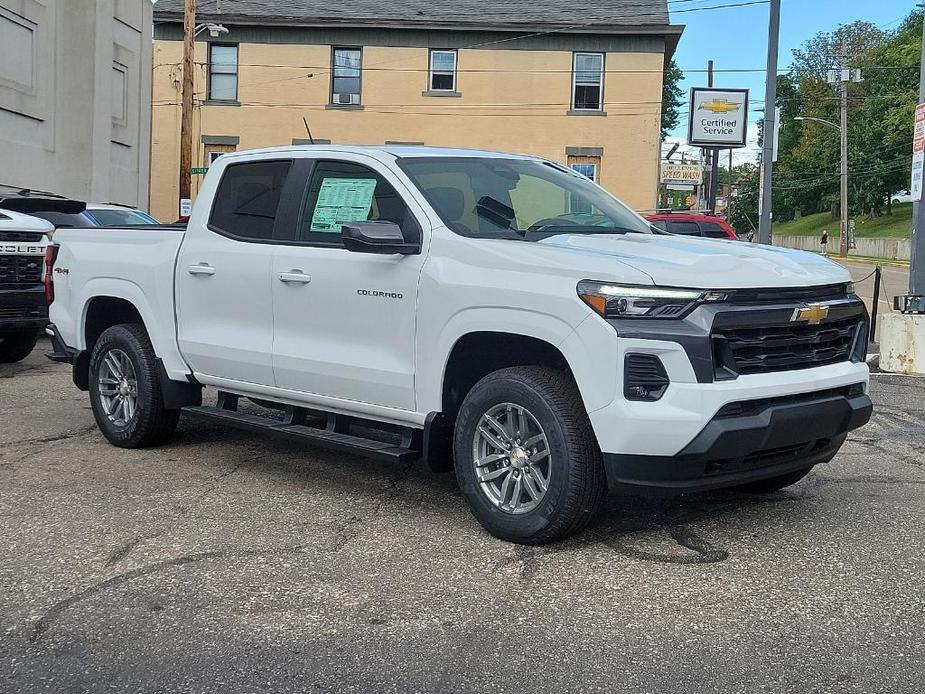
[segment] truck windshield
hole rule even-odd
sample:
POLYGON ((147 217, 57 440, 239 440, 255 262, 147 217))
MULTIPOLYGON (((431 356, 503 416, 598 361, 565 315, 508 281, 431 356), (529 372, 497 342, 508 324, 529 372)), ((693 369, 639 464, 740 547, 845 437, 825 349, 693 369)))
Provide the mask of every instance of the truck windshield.
POLYGON ((421 157, 399 159, 398 164, 422 193, 447 226, 458 234, 474 237, 537 240, 553 234, 652 233, 649 225, 623 204, 580 174, 562 166, 542 161, 481 157, 421 157))

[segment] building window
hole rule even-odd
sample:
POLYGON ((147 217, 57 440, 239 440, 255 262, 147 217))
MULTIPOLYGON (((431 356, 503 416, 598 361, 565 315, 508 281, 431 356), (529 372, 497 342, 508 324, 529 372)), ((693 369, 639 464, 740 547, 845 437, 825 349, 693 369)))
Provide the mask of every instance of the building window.
POLYGON ((236 101, 238 97, 238 45, 213 44, 209 44, 208 98, 211 101, 236 101))
POLYGON ((604 55, 600 53, 575 53, 573 71, 573 110, 602 110, 603 106, 602 92, 604 55))
POLYGON ((590 163, 576 163, 571 165, 571 168, 578 173, 584 176, 594 182, 597 182, 597 168, 596 164, 590 163))
MULTIPOLYGON (((592 203, 583 197, 576 196, 569 194, 568 212, 572 214, 592 214, 593 210, 592 203)), ((597 183, 597 165, 594 163, 569 163, 571 169, 594 182, 597 183)))
POLYGON ((430 50, 429 81, 428 87, 430 91, 446 91, 451 92, 456 90, 457 51, 453 50, 430 50))
POLYGON ((126 66, 114 61, 112 69, 111 114, 113 123, 120 126, 125 126, 127 121, 127 94, 128 68, 126 66))
POLYGON ((331 104, 336 105, 359 105, 361 90, 361 70, 362 52, 360 48, 354 48, 334 47, 332 57, 332 91, 331 104))

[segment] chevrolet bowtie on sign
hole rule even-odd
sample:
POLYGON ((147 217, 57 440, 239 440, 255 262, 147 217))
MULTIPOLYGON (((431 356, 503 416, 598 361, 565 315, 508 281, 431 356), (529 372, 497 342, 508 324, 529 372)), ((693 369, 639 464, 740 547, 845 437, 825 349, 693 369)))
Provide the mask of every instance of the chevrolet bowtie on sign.
POLYGON ((819 304, 812 304, 804 308, 799 308, 795 309, 790 322, 804 322, 810 325, 816 325, 822 322, 829 314, 829 307, 819 304))
POLYGON ((691 92, 688 144, 699 147, 739 148, 745 146, 746 142, 748 119, 748 90, 734 89, 693 88, 691 92))

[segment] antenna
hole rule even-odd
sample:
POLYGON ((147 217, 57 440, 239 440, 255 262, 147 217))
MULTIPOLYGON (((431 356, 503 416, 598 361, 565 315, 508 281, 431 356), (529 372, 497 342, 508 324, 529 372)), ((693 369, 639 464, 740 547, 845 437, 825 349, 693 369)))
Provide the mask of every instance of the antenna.
POLYGON ((313 145, 315 144, 313 138, 309 125, 307 121, 307 119, 304 115, 302 119, 306 129, 310 143, 313 145))

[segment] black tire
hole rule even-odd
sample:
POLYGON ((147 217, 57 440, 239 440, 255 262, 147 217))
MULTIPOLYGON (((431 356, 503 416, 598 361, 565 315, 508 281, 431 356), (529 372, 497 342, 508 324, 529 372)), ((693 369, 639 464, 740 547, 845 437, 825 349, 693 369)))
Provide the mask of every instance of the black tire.
POLYGON ((154 351, 144 327, 138 324, 124 324, 107 328, 94 345, 89 366, 89 387, 91 404, 98 427, 108 441, 114 445, 125 448, 140 448, 157 445, 165 442, 171 438, 178 422, 180 411, 164 409, 157 372, 154 351), (130 360, 137 383, 136 403, 132 417, 125 423, 121 425, 112 421, 106 411, 100 391, 100 372, 104 358, 114 350, 120 350, 130 360))
POLYGON ((514 367, 497 371, 480 380, 465 397, 457 417, 454 434, 454 456, 456 475, 469 509, 486 530, 498 538, 522 544, 539 545, 563 539, 580 531, 590 522, 606 495, 607 489, 601 454, 576 385, 569 374, 541 367, 514 367), (512 403, 526 409, 540 426, 548 442, 548 488, 532 510, 518 514, 500 509, 482 488, 475 467, 475 435, 482 417, 493 408, 506 403, 512 403))
POLYGON ((795 484, 807 476, 813 468, 809 467, 779 476, 740 485, 734 488, 738 491, 750 494, 766 494, 775 492, 795 484))
POLYGON ((34 349, 38 339, 38 333, 33 331, 26 332, 6 333, 0 335, 0 363, 14 363, 20 361, 28 356, 34 349))

